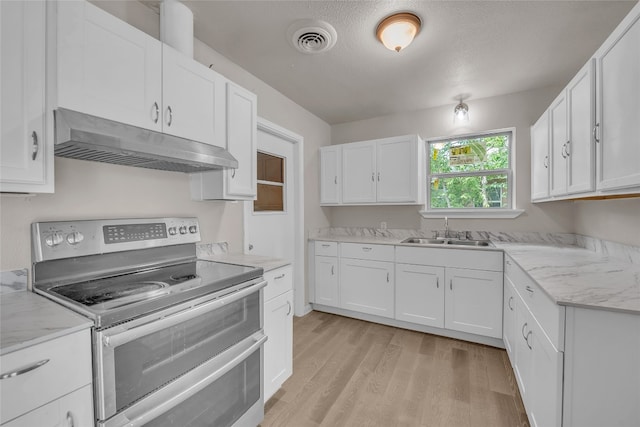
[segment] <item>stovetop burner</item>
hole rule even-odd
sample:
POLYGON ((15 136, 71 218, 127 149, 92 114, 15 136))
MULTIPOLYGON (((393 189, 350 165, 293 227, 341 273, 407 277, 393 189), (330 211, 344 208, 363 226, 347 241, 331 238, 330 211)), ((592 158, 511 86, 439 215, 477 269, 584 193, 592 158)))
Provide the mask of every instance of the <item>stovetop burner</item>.
POLYGON ((165 293, 161 290, 168 288, 170 284, 158 281, 122 282, 107 279, 101 281, 87 282, 81 287, 76 284, 61 286, 55 289, 56 293, 86 306, 93 306, 99 304, 103 304, 115 300, 119 301, 120 305, 156 296, 165 293))

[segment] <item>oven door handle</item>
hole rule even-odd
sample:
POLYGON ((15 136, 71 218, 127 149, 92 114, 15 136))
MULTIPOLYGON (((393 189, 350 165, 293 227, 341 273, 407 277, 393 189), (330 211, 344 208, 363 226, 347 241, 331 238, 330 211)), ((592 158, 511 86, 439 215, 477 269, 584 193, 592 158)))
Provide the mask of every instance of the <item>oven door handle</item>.
POLYGON ((237 301, 263 288, 267 285, 267 281, 261 281, 255 284, 237 291, 231 294, 202 304, 198 306, 189 308, 161 319, 130 329, 121 329, 117 327, 100 333, 103 347, 116 347, 150 334, 169 328, 178 324, 195 318, 201 316, 206 313, 237 301))
POLYGON ((209 374, 203 377, 201 371, 211 367, 208 366, 215 363, 215 358, 209 361, 159 390, 120 414, 98 425, 102 427, 120 426, 133 427, 143 426, 164 413, 176 407, 213 383, 238 365, 267 341, 268 337, 261 332, 249 338, 253 342, 250 346, 234 356, 220 367, 209 374), (184 383, 193 384, 185 389, 184 383))

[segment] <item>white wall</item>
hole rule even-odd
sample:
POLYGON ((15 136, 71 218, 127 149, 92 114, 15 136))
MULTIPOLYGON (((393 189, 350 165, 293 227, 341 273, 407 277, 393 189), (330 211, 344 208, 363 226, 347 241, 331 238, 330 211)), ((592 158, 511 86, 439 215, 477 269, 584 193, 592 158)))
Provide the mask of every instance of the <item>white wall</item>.
POLYGON ((635 246, 640 246, 640 198, 631 198, 629 199, 595 200, 575 201, 573 209, 574 232, 575 233, 635 246))
MULTIPOLYGON (((470 121, 463 128, 453 124, 453 104, 447 106, 337 125, 332 127, 332 143, 336 144, 397 135, 418 133, 424 139, 512 127, 516 127, 516 208, 525 209, 525 213, 515 219, 450 219, 450 228, 458 230, 573 232, 573 227, 571 202, 559 202, 531 205, 530 201, 530 134, 529 129, 560 91, 562 87, 552 87, 544 89, 524 92, 491 98, 469 101, 470 121)), ((381 221, 386 221, 389 228, 420 228, 426 231, 443 228, 443 221, 439 219, 423 219, 418 212, 422 207, 411 206, 381 207, 364 206, 360 207, 332 207, 331 226, 362 226, 379 227, 381 221)))
MULTIPOLYGON (((208 201, 194 202, 190 200, 188 176, 181 173, 157 171, 76 160, 55 158, 55 193, 50 195, 2 195, 0 199, 0 270, 6 270, 30 267, 30 223, 37 221, 71 219, 87 219, 119 217, 176 216, 197 216, 200 221, 203 242, 228 241, 232 251, 242 251, 243 203, 208 201)), ((257 94, 259 115, 304 137, 305 154, 305 229, 329 226, 328 210, 319 208, 319 192, 317 152, 319 146, 330 144, 330 126, 263 82, 196 40, 195 45, 195 58, 207 65, 214 63, 215 70, 257 94)), ((159 17, 155 12, 138 2, 126 1, 100 1, 95 4, 155 37, 159 35, 159 17)))

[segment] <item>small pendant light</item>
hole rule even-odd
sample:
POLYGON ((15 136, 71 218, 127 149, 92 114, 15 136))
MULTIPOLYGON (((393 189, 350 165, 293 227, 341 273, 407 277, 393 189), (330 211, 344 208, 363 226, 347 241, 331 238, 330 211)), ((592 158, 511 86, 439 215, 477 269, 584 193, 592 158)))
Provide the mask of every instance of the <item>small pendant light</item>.
POLYGON ((459 103, 455 106, 454 111, 454 122, 468 122, 469 120, 469 108, 467 104, 463 102, 462 103, 462 98, 459 103))

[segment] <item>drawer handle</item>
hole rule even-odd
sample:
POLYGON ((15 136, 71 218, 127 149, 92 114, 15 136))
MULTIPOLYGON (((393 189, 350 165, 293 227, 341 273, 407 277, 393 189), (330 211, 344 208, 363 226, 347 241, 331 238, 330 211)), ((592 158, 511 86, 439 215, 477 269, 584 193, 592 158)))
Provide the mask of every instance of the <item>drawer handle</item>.
POLYGON ((284 278, 285 276, 284 272, 283 274, 282 274, 278 276, 274 277, 274 280, 278 280, 284 278))
POLYGON ((525 339, 527 345, 530 350, 532 349, 531 345, 529 343, 529 336, 532 335, 532 331, 529 331, 526 336, 525 339))
POLYGON ((49 359, 45 359, 35 363, 18 369, 12 372, 6 373, 0 375, 0 380, 2 380, 18 376, 24 374, 40 367, 44 365, 49 362, 49 359))
POLYGON ((513 312, 513 308, 511 304, 511 303, 513 300, 513 296, 511 296, 508 301, 508 306, 511 312, 512 310, 513 312))
POLYGON ((290 302, 288 300, 287 302, 288 306, 288 310, 287 315, 288 316, 290 315, 292 310, 292 306, 290 302))
POLYGON ((66 417, 67 427, 74 427, 75 423, 74 421, 73 414, 72 415, 71 411, 68 411, 66 415, 66 417))
POLYGON ((529 292, 533 294, 534 293, 534 289, 527 285, 525 289, 526 289, 527 292, 529 292))
POLYGON ((524 339, 525 339, 526 341, 527 337, 525 334, 525 329, 526 329, 528 325, 529 324, 525 322, 523 325, 522 330, 521 332, 524 339))
POLYGON ((325 248, 328 248, 332 245, 328 244, 322 244, 321 246, 325 248))
POLYGON ((362 249, 363 251, 368 252, 372 250, 372 248, 370 247, 363 247, 362 249))

